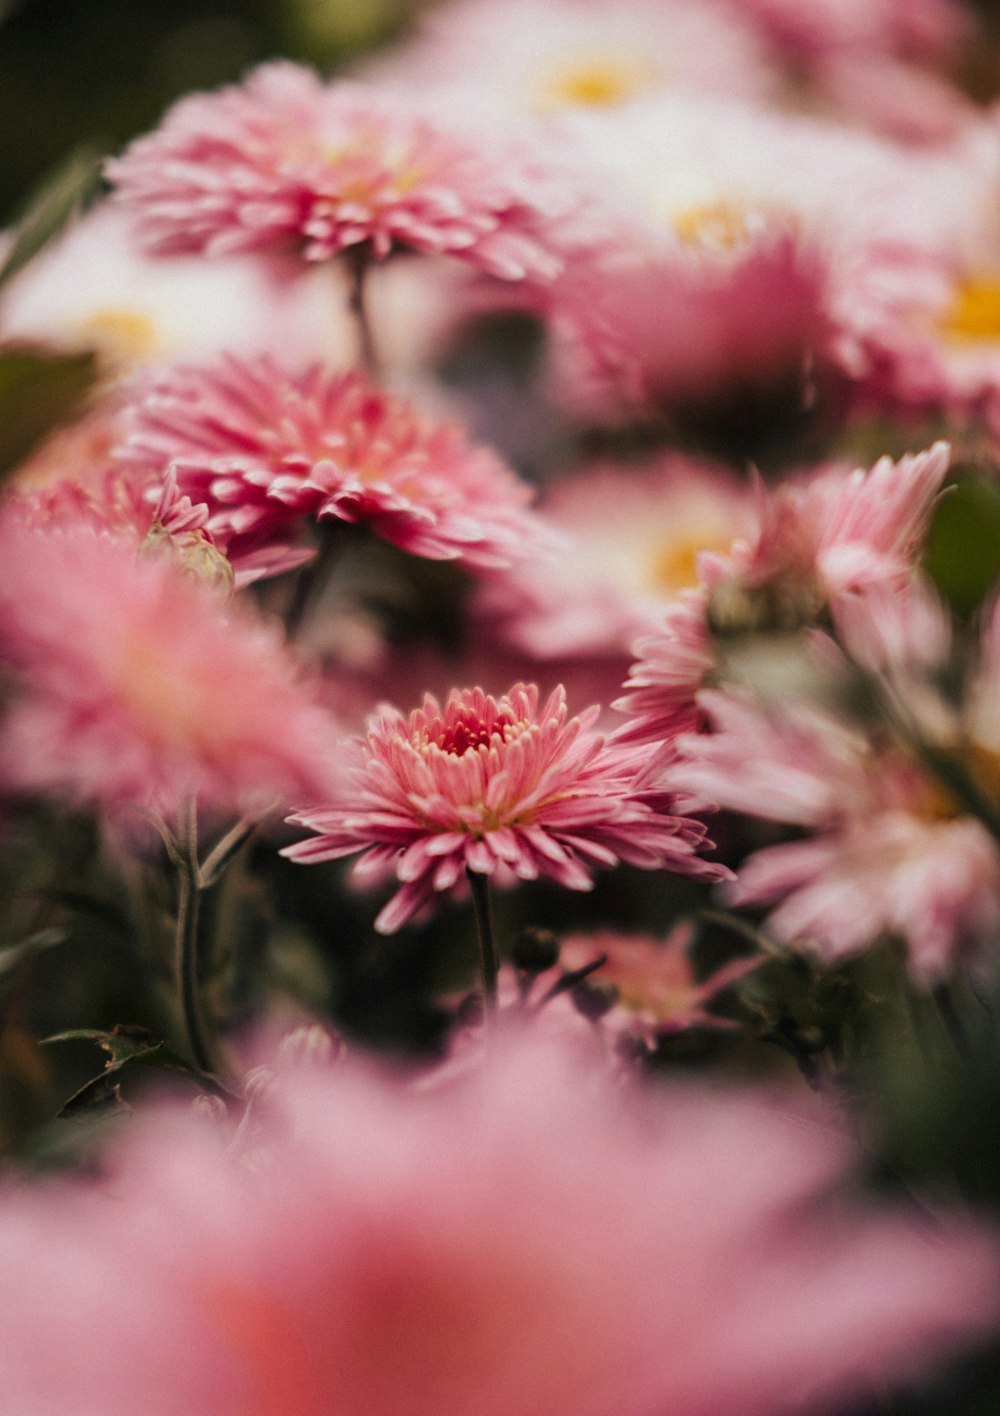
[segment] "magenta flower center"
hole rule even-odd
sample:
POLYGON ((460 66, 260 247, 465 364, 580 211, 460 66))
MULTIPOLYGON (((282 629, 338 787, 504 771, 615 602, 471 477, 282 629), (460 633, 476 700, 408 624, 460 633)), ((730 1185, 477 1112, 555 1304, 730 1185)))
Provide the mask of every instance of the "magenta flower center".
POLYGON ((506 740, 509 730, 515 726, 511 716, 502 713, 488 719, 471 712, 466 712, 449 721, 437 720, 427 727, 427 742, 436 746, 442 751, 460 756, 470 749, 489 747, 493 738, 498 737, 501 742, 506 740))

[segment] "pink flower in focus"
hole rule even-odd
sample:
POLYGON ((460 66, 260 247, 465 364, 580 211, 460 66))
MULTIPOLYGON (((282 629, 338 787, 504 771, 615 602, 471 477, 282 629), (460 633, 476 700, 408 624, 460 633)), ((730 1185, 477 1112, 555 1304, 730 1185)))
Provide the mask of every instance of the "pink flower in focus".
POLYGON ((18 690, 3 726, 2 775, 7 786, 58 794, 118 811, 149 806, 171 816, 182 798, 196 793, 209 808, 263 810, 330 788, 339 741, 331 723, 299 682, 275 629, 247 617, 206 586, 182 573, 172 557, 137 557, 135 545, 82 530, 43 534, 10 515, 0 526, 0 546, 5 572, 0 593, 0 642, 5 660, 18 670, 18 690))
POLYGON ((311 516, 366 524, 377 534, 412 554, 437 559, 459 559, 476 569, 491 569, 542 553, 549 537, 528 507, 532 492, 490 449, 470 444, 456 423, 429 423, 407 402, 381 390, 358 372, 336 373, 318 365, 293 373, 266 355, 247 362, 229 354, 213 365, 175 367, 137 386, 126 411, 127 427, 117 454, 125 467, 175 471, 182 491, 210 508, 208 527, 230 558, 279 543, 311 516))
POLYGON ((997 1317, 995 1240, 977 1226, 919 1219, 901 1208, 867 1203, 845 1183, 853 1153, 838 1123, 823 1111, 803 1112, 782 1099, 613 1085, 554 1051, 502 1036, 489 1061, 442 1086, 418 1089, 355 1064, 274 1080, 251 1156, 191 1112, 163 1110, 129 1128, 105 1183, 58 1181, 1 1196, 4 1399, 9 1411, 103 1416, 110 1410, 142 1410, 152 1416, 534 1416, 707 1416, 821 1412, 870 1393, 873 1380, 908 1378, 988 1332, 997 1317))
POLYGON ((888 932, 906 942, 909 970, 916 983, 931 988, 947 977, 962 957, 979 967, 994 952, 1000 922, 1000 854, 991 835, 976 818, 960 815, 941 790, 908 759, 891 748, 877 749, 861 734, 823 710, 788 704, 780 711, 728 694, 706 692, 700 699, 713 731, 677 739, 681 759, 670 780, 733 811, 810 828, 811 837, 758 850, 741 866, 726 893, 734 905, 778 902, 765 925, 782 942, 812 951, 830 964, 858 954, 888 932))
POLYGON ((436 113, 430 104, 346 81, 324 85, 312 71, 286 61, 256 68, 240 85, 182 98, 153 133, 139 139, 107 167, 107 175, 135 214, 146 249, 163 254, 198 252, 219 255, 241 251, 298 250, 307 261, 325 260, 358 246, 380 260, 398 248, 457 256, 484 272, 508 280, 550 280, 562 272, 567 256, 587 245, 592 235, 578 219, 583 204, 576 182, 495 128, 478 130, 467 105, 436 113))
POLYGON ((389 934, 405 924, 439 892, 451 890, 466 872, 531 880, 547 874, 568 890, 590 890, 592 869, 624 862, 647 869, 667 869, 705 879, 723 879, 726 869, 698 858, 695 853, 706 842, 704 825, 686 816, 680 799, 660 790, 661 761, 646 751, 609 744, 593 730, 599 707, 568 719, 563 689, 557 689, 539 709, 537 688, 519 684, 498 700, 477 689, 452 692, 443 709, 431 695, 408 718, 391 708, 374 717, 365 740, 355 741, 348 785, 334 797, 290 818, 317 834, 284 850, 292 860, 313 863, 365 852, 355 867, 356 876, 372 883, 395 877, 403 886, 376 918, 376 929, 389 934))

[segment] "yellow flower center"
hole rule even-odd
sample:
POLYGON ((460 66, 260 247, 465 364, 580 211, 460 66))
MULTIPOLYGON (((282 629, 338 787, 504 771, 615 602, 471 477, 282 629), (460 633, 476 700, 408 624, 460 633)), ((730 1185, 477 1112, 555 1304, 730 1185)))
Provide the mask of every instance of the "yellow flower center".
POLYGON ((710 532, 699 534, 696 530, 685 535, 664 542, 656 548, 649 565, 648 580, 654 589, 673 595, 681 590, 693 588, 698 584, 697 563, 698 555, 704 551, 726 552, 730 544, 729 539, 710 532))
POLYGON ((942 327, 945 336, 957 341, 983 341, 1000 339, 1000 276, 976 277, 961 282, 951 307, 944 318, 942 327))
POLYGON ((697 205, 683 209, 673 216, 672 223, 677 235, 685 245, 733 250, 745 242, 750 233, 750 214, 746 206, 739 202, 727 198, 716 201, 697 205))
POLYGON ((129 309, 107 308, 92 312, 78 326, 80 333, 100 347, 114 362, 133 363, 148 360, 156 354, 159 342, 154 322, 147 314, 129 309))
POLYGON ((544 84, 541 107, 586 107, 609 108, 618 106, 653 87, 656 81, 656 70, 652 64, 636 57, 585 56, 569 63, 544 84))

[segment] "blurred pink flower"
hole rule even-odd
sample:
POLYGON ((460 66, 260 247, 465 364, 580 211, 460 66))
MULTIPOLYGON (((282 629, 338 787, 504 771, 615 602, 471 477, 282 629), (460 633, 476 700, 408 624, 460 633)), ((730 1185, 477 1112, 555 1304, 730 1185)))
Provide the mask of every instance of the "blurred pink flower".
POLYGON ((239 85, 181 99, 154 132, 137 140, 106 169, 121 198, 135 213, 144 246, 158 253, 298 250, 309 261, 325 260, 358 246, 378 260, 397 249, 455 255, 485 273, 510 280, 550 280, 560 273, 568 256, 590 240, 587 220, 578 221, 583 202, 576 180, 539 155, 540 135, 531 143, 477 122, 467 106, 405 96, 345 81, 325 85, 312 70, 287 62, 273 62, 255 70, 239 85))
POLYGON ((640 1031, 651 1039, 662 1034, 673 1034, 697 1027, 723 1029, 735 1026, 732 1021, 709 1011, 706 1005, 761 964, 763 957, 738 958, 718 968, 701 981, 696 979, 690 952, 695 930, 691 921, 683 920, 662 939, 604 929, 591 934, 570 934, 561 942, 560 963, 572 971, 605 954, 606 962, 589 977, 615 986, 618 1005, 608 1017, 631 1032, 640 1031))
POLYGON ((163 360, 209 358, 230 347, 249 353, 278 345, 294 358, 353 358, 352 332, 346 317, 339 326, 332 308, 328 275, 304 269, 299 261, 266 261, 250 254, 207 261, 184 257, 155 259, 137 249, 129 214, 106 200, 71 222, 6 284, 0 304, 0 338, 9 341, 96 352, 102 371, 115 374, 163 360))
POLYGON ((0 525, 0 546, 5 572, 0 592, 0 642, 5 660, 18 670, 18 690, 2 728, 2 777, 8 786, 57 794, 117 810, 150 807, 170 816, 183 797, 196 792, 207 807, 266 810, 330 787, 340 740, 332 724, 300 682, 276 630, 246 615, 196 578, 183 574, 172 556, 137 556, 134 544, 79 529, 47 534, 28 528, 10 513, 0 525))
POLYGON ((658 631, 637 641, 634 647, 637 658, 630 669, 625 692, 611 705, 630 720, 617 731, 616 737, 624 741, 649 741, 672 742, 678 733, 694 730, 705 721, 697 703, 697 695, 716 665, 716 654, 708 626, 708 594, 702 589, 687 592, 665 611, 658 631))
POLYGON ((959 44, 970 29, 970 13, 956 0, 779 0, 725 0, 740 21, 757 29, 757 39, 769 46, 771 63, 784 68, 792 103, 823 105, 844 120, 863 123, 903 141, 940 142, 953 136, 974 111, 951 76, 959 44))
POLYGON ((103 1183, 58 1181, 1 1195, 4 1402, 10 1412, 103 1416, 111 1409, 161 1416, 643 1416, 668 1409, 672 1416, 770 1416, 778 1409, 802 1416, 868 1395, 874 1380, 909 1378, 989 1331, 997 1317, 997 1245, 981 1228, 937 1218, 932 1225, 898 1207, 865 1203, 846 1183, 853 1153, 836 1120, 776 1098, 741 1097, 696 1089, 639 1089, 607 1081, 552 1050, 501 1037, 487 1065, 470 1069, 446 1086, 415 1088, 352 1063, 274 1080, 264 1096, 251 1150, 189 1112, 161 1110, 131 1126, 103 1183))
POLYGON ((666 89, 759 98, 777 80, 753 25, 744 23, 724 5, 711 0, 631 0, 627 7, 613 0, 509 0, 501 9, 487 0, 454 0, 421 15, 416 35, 365 65, 364 72, 379 79, 414 85, 441 85, 491 97, 499 107, 522 112, 547 113, 577 106, 603 110, 626 104, 640 95, 666 89))
POLYGON ((473 607, 489 624, 496 624, 504 641, 542 661, 565 656, 624 655, 639 634, 654 631, 671 599, 697 583, 697 556, 706 549, 724 550, 753 524, 753 497, 749 487, 719 465, 673 453, 663 454, 643 464, 596 463, 547 484, 540 509, 566 542, 548 559, 529 561, 514 576, 482 586, 473 607))
POLYGON ((498 700, 477 689, 452 692, 443 709, 431 695, 408 718, 389 708, 373 718, 366 739, 354 741, 349 781, 337 795, 290 818, 317 834, 284 850, 289 858, 309 864, 364 852, 354 874, 373 883, 395 877, 403 886, 376 919, 376 929, 389 934, 407 922, 439 892, 451 890, 466 872, 531 880, 546 874, 568 889, 590 890, 592 869, 624 861, 648 869, 667 869, 705 879, 723 879, 726 869, 698 858, 695 852, 706 843, 704 825, 683 814, 686 804, 659 787, 661 761, 648 751, 609 744, 593 730, 599 707, 569 719, 561 687, 539 708, 537 687, 518 684, 498 700))
POLYGON ((1000 923, 1000 851, 985 826, 950 802, 942 788, 897 749, 879 747, 827 711, 799 704, 763 705, 732 693, 706 692, 700 697, 713 731, 677 739, 681 762, 670 774, 676 784, 735 811, 809 828, 810 837, 756 851, 738 870, 736 880, 726 887, 728 900, 738 905, 779 901, 765 925, 781 941, 835 963, 859 953, 889 933, 905 941, 910 974, 920 986, 931 987, 946 979, 961 958, 980 968, 992 956, 1000 923))
POLYGON ((137 384, 128 399, 118 457, 127 468, 175 470, 181 490, 209 507, 209 529, 232 559, 292 538, 308 516, 360 523, 412 554, 437 559, 458 559, 476 569, 492 569, 544 553, 551 537, 528 507, 532 491, 489 448, 469 443, 458 424, 427 421, 412 404, 378 388, 359 372, 337 373, 318 364, 293 372, 266 355, 248 361, 229 354, 212 365, 175 367, 137 384))
POLYGON ((613 263, 581 264, 557 285, 552 315, 558 336, 553 374, 557 396, 584 411, 619 418, 625 413, 701 420, 719 416, 718 409, 761 400, 799 413, 805 386, 833 376, 829 367, 831 329, 826 308, 826 271, 818 250, 800 241, 785 219, 746 210, 740 202, 719 201, 678 213, 679 240, 613 263))

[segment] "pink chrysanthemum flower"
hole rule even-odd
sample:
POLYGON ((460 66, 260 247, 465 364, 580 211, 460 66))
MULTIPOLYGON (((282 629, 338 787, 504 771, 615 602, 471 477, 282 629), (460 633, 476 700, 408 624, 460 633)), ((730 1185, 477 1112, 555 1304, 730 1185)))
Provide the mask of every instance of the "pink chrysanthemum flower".
POLYGON ((683 233, 678 241, 605 266, 580 266, 556 288, 553 315, 557 337, 552 373, 555 396, 595 417, 676 415, 697 428, 732 407, 763 400, 786 411, 786 417, 801 411, 806 383, 827 377, 831 334, 826 306, 826 272, 820 254, 800 241, 783 218, 749 212, 738 201, 694 207, 676 217, 683 233))
POLYGON ((570 934, 562 942, 559 961, 569 970, 577 969, 604 955, 605 963, 589 977, 615 986, 618 1004, 610 1016, 620 1029, 652 1038, 700 1027, 723 1029, 736 1025, 730 1020, 709 1011, 707 1005, 761 964, 763 956, 736 959, 719 967, 701 981, 696 978, 690 951, 695 932, 692 922, 683 919, 663 940, 646 935, 629 935, 607 929, 591 934, 570 934))
POLYGON ((722 551, 753 525, 753 498, 749 486, 718 465, 672 452, 642 464, 597 463, 547 484, 540 509, 567 541, 552 557, 520 567, 516 576, 482 586, 474 606, 487 621, 498 623, 502 639, 536 659, 550 660, 565 656, 624 656, 638 635, 656 630, 665 609, 678 594, 697 585, 697 555, 709 549, 722 551))
POLYGON ((638 642, 626 693, 613 705, 632 719, 621 731, 626 740, 667 740, 701 722, 695 696, 717 663, 711 632, 736 633, 764 629, 790 630, 814 623, 827 608, 836 620, 852 595, 871 586, 902 584, 912 571, 950 462, 950 446, 940 441, 926 451, 899 459, 881 458, 870 470, 829 467, 771 490, 758 486, 757 528, 751 536, 735 540, 725 556, 707 550, 697 559, 702 585, 669 609, 659 631, 638 642))
POLYGON ((734 581, 751 592, 782 580, 812 581, 819 601, 835 607, 840 596, 873 584, 905 580, 915 564, 950 463, 951 447, 941 440, 925 451, 900 458, 881 457, 870 469, 833 467, 803 479, 791 480, 770 493, 760 489, 757 533, 753 538, 735 542, 728 556, 705 555, 699 563, 711 587, 734 581))
POLYGON ((860 953, 888 933, 905 941, 911 977, 928 988, 947 978, 961 958, 980 968, 995 949, 1000 920, 1000 852, 985 826, 960 810, 926 774, 894 748, 877 749, 864 735, 824 711, 790 703, 779 710, 730 694, 705 692, 700 700, 714 731, 677 739, 682 761, 671 774, 682 788, 707 795, 719 805, 755 816, 809 828, 810 837, 758 850, 742 865, 726 893, 735 905, 778 902, 765 924, 777 939, 835 963, 860 953))
POLYGON ((181 490, 211 509, 207 526, 231 558, 292 535, 308 516, 366 524, 378 535, 413 554, 436 559, 459 559, 475 569, 494 569, 541 553, 548 536, 528 507, 532 491, 488 448, 471 444, 457 424, 426 421, 412 404, 376 387, 360 372, 337 373, 318 364, 294 373, 267 356, 245 361, 229 354, 214 365, 176 367, 137 387, 126 413, 128 431, 117 454, 126 467, 175 471, 181 490))
POLYGON ((868 1201, 853 1178, 855 1153, 836 1117, 777 1098, 610 1084, 571 1057, 515 1037, 499 1037, 488 1064, 430 1089, 345 1061, 326 1072, 276 1077, 265 1094, 252 1148, 189 1110, 162 1108, 127 1129, 102 1182, 61 1179, 0 1194, 2 1359, 8 1411, 103 1416, 109 1411, 143 1410, 150 1416, 647 1416, 708 1416, 824 1413, 871 1392, 873 1381, 908 1379, 990 1333, 996 1320, 997 1241, 984 1226, 868 1201))
POLYGON ((451 890, 466 872, 532 879, 546 874, 568 889, 590 890, 592 869, 624 861, 646 869, 662 868, 706 879, 722 879, 728 871, 695 855, 706 842, 704 825, 683 814, 686 803, 659 788, 660 763, 646 751, 610 745, 593 728, 599 707, 569 719, 563 690, 557 689, 540 708, 537 688, 518 684, 498 700, 478 689, 452 692, 443 708, 430 696, 408 717, 389 709, 374 718, 366 739, 355 742, 350 781, 336 798, 290 818, 318 834, 284 850, 291 859, 309 864, 364 852, 354 872, 368 882, 395 877, 403 886, 376 919, 376 928, 388 934, 407 922, 439 892, 451 890))
POLYGON ((297 250, 311 262, 360 246, 378 260, 398 248, 458 256, 480 270, 505 279, 551 280, 562 271, 567 256, 591 239, 588 221, 580 225, 581 196, 576 182, 495 127, 480 132, 468 107, 435 114, 434 105, 346 81, 325 86, 310 69, 279 61, 254 70, 241 85, 181 99, 154 133, 136 141, 106 169, 120 196, 135 211, 145 247, 159 253, 204 252, 212 255, 255 250, 297 250))
POLYGON ((0 545, 5 571, 0 592, 0 641, 4 659, 17 670, 17 692, 4 722, 1 775, 8 786, 54 794, 117 811, 149 807, 172 815, 181 799, 196 793, 209 808, 263 810, 330 788, 339 740, 327 715, 314 704, 272 627, 247 617, 198 580, 182 573, 171 556, 137 556, 134 544, 82 530, 43 535, 9 515, 0 526, 0 545))

